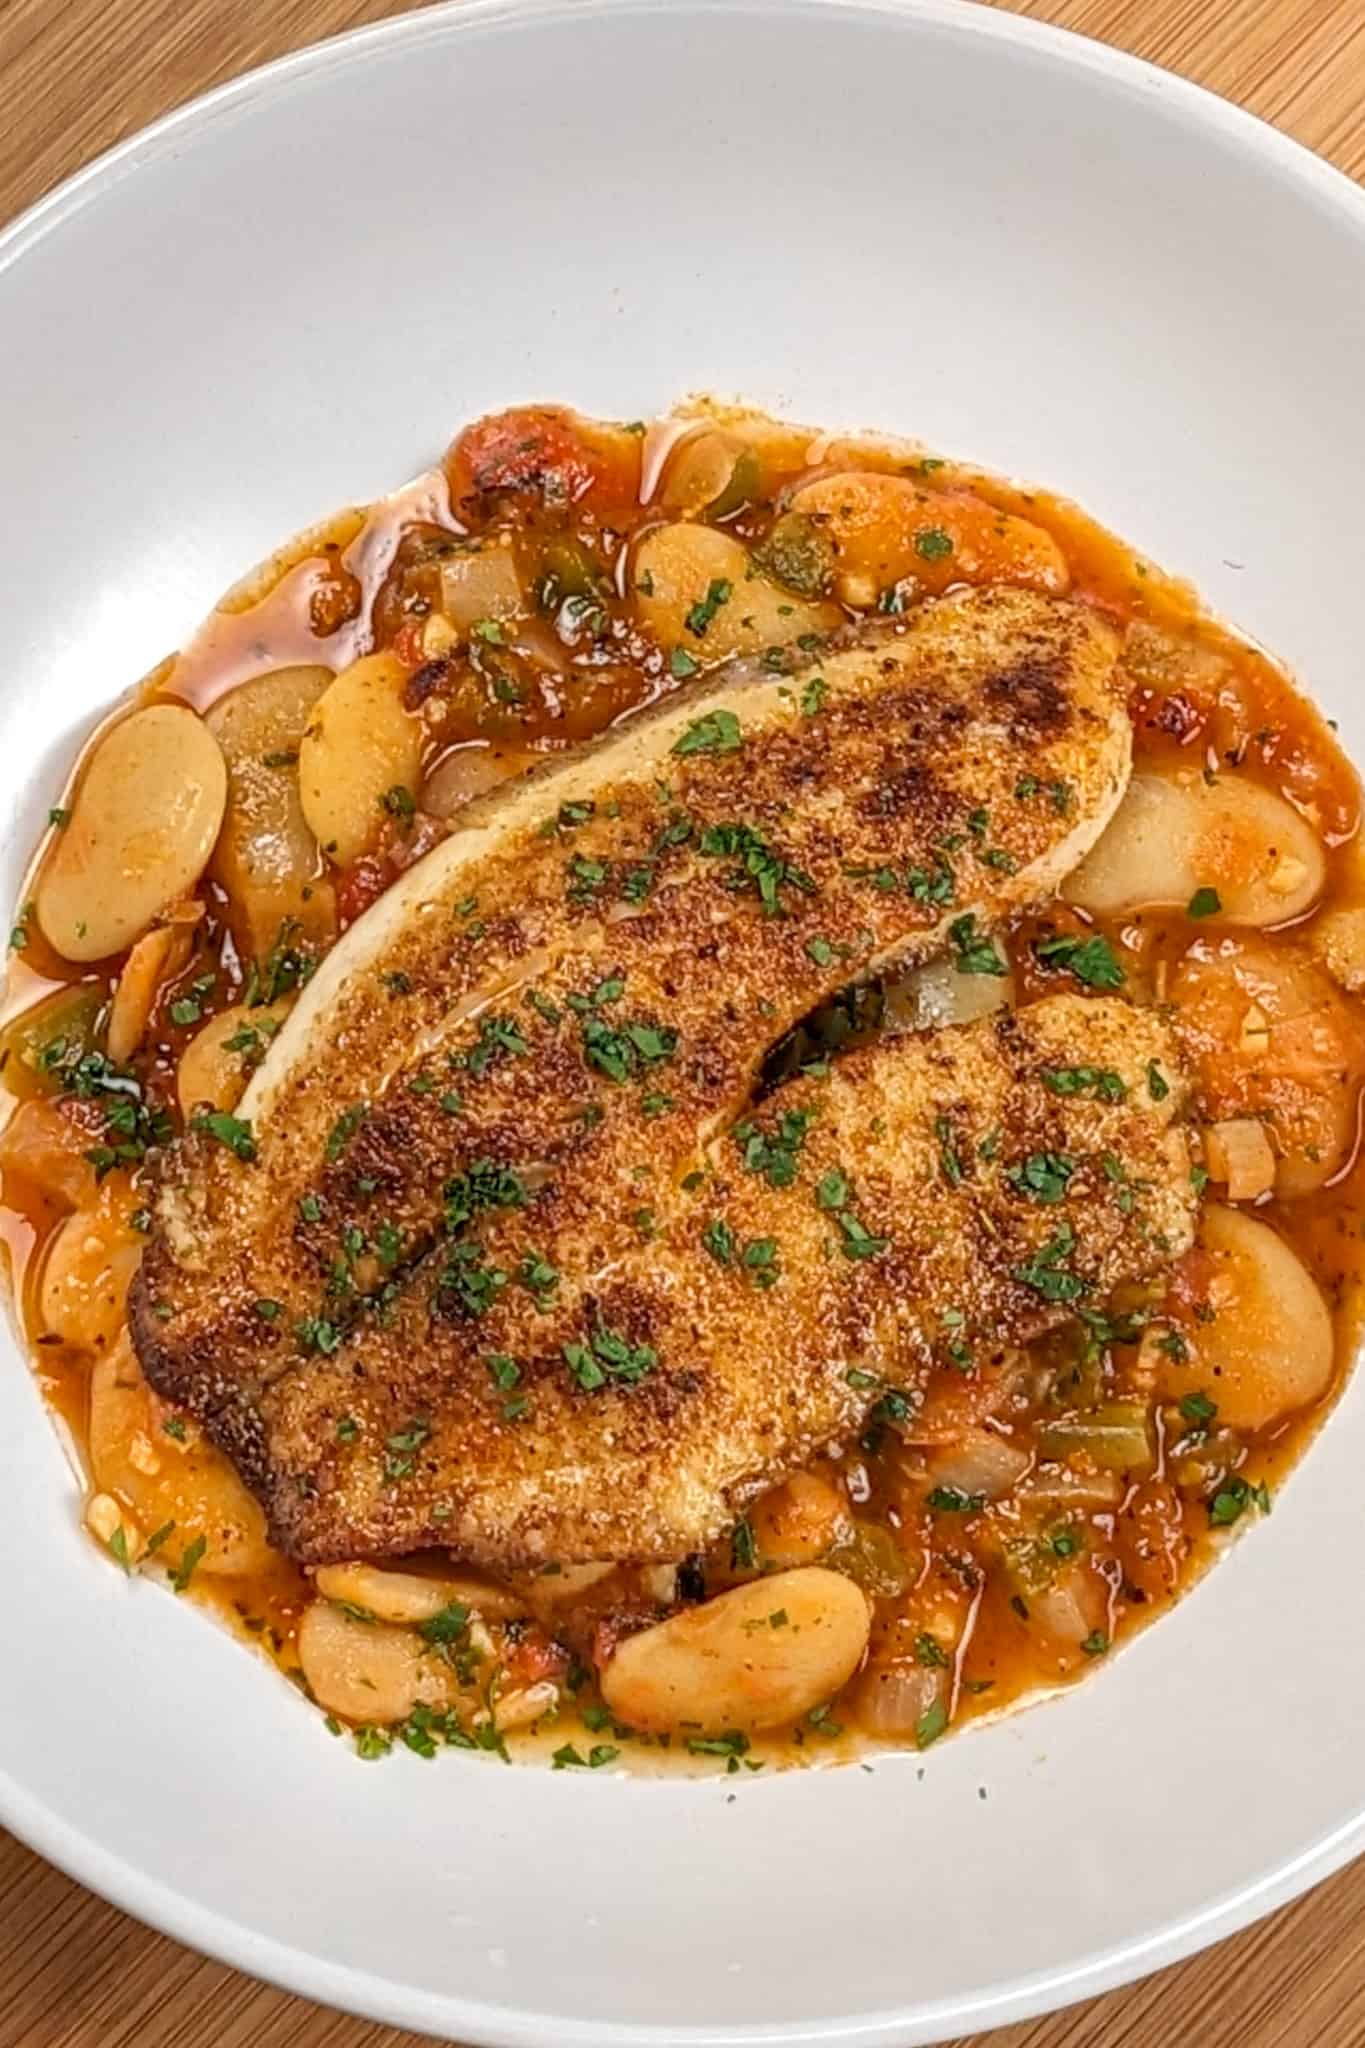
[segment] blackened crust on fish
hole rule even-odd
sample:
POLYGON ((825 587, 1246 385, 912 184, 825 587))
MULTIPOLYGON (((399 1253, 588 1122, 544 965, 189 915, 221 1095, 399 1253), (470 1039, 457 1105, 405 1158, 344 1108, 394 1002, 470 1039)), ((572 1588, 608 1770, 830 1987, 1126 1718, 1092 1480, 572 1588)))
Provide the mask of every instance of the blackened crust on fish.
MULTIPOLYGON (((793 1179, 781 1188, 745 1168, 732 1136, 720 1139, 704 1182, 679 1196, 664 1230, 624 1258, 567 1278, 553 1307, 539 1311, 510 1289, 478 1321, 434 1316, 416 1288, 405 1297, 397 1335, 421 1361, 401 1381, 333 1358, 281 1380, 264 1395, 271 1457, 263 1488, 276 1541, 309 1563, 394 1554, 438 1542, 495 1569, 589 1560, 672 1561, 716 1539, 756 1490, 800 1465, 834 1437, 858 1430, 888 1393, 912 1437, 915 1411, 936 1370, 970 1380, 1000 1355, 1072 1316, 1074 1303, 1040 1290, 1036 1275, 1063 1272, 1084 1306, 1102 1306, 1116 1285, 1149 1277, 1191 1243, 1197 1204, 1178 1115, 1185 1094, 1166 1029, 1152 1013, 1078 996, 1048 999, 1002 1025, 991 1019, 940 1036, 887 1039, 777 1093, 755 1115, 769 1134, 794 1113, 808 1120, 793 1179), (1042 1150, 1076 1162, 1062 1201, 1041 1207, 1012 1180, 1021 1160, 1042 1150), (1062 1065, 1089 1065, 1120 1077, 1121 1099, 1058 1098, 1042 1073, 1062 1065), (651 1361, 637 1376, 580 1385, 573 1365, 605 1330, 621 1358, 651 1361), (393 1477, 385 1446, 428 1429, 411 1471, 393 1477), (515 1417, 487 1371, 488 1356, 517 1362, 515 1417), (743 1247, 773 1246, 776 1283, 758 1285, 743 1247), (942 1171, 945 1103, 962 1174, 942 1171), (1145 1080, 1153 1059, 1170 1078, 1168 1095, 1153 1103, 1145 1080), (845 1245, 871 1239, 876 1250, 849 1258, 845 1245)), ((483 1247, 504 1260, 509 1249, 492 1226, 483 1247)))
MULTIPOLYGON (((259 1159, 249 1166, 198 1133, 185 1140, 166 1178, 132 1308, 136 1346, 152 1384, 199 1415, 302 1546, 306 1539, 278 1503, 304 1482, 347 1541, 363 1533, 324 1457, 277 1484, 279 1432, 264 1410, 273 1390, 325 1370, 399 1404, 446 1398, 425 1370, 449 1321, 430 1288, 431 1269, 449 1258, 450 1184, 503 1168, 524 1177, 525 1200, 494 1218, 503 1299, 526 1298, 520 1262, 544 1257, 569 1285, 638 1251, 642 1195, 665 1222, 685 1177, 747 1100, 766 1049, 802 1015, 849 980, 940 949, 948 924, 970 911, 983 922, 1048 895, 1103 828, 1127 781, 1131 730, 1115 689, 1113 631, 1084 608, 1019 592, 991 591, 944 600, 810 664, 825 683, 815 708, 803 707, 804 679, 734 667, 546 771, 468 807, 461 830, 402 878, 322 963, 240 1106, 254 1126, 259 1159), (992 683, 1046 661, 1066 708, 1050 737, 1032 724, 1005 731, 992 683), (684 743, 695 722, 721 706, 740 719, 740 748, 710 753, 684 743), (1027 793, 1041 782, 1067 788, 1066 812, 1027 793), (260 1297, 282 1304, 268 1325, 253 1313, 260 1297), (362 1248, 337 1282, 344 1247, 362 1248)), ((391 1548, 410 1524, 393 1514, 374 1542, 391 1548)), ((319 1505, 305 1542, 323 1545, 319 1505)), ((791 1396, 770 1432, 791 1428, 791 1396)))

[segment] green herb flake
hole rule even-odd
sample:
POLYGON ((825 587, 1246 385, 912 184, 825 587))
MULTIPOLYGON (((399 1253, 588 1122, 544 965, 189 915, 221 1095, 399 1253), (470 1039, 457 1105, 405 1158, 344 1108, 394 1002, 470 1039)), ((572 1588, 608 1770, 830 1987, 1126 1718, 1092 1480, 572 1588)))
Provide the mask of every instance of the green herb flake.
POLYGON ((234 1154, 240 1160, 251 1163, 256 1157, 256 1148, 250 1122, 236 1117, 224 1111, 212 1111, 196 1115, 192 1121, 192 1129, 208 1134, 234 1154))
POLYGON ((719 609, 730 600, 732 593, 732 583, 725 579, 713 579, 709 584, 705 597, 694 604, 687 613, 684 621, 686 629, 698 638, 703 637, 719 609))
POLYGON ((1202 886, 1195 891, 1187 906, 1187 915, 1192 919, 1205 919, 1218 915, 1221 911, 1223 906, 1217 890, 1209 886, 1202 886))
POLYGON ((1271 1497, 1268 1489, 1262 1484, 1253 1484, 1240 1475, 1234 1475, 1214 1494, 1208 1509, 1210 1523, 1215 1527, 1227 1527, 1236 1523, 1248 1509, 1254 1508, 1264 1513, 1271 1512, 1271 1497))
POLYGON ((916 532, 913 542, 916 554, 925 561, 937 561, 951 556, 954 550, 954 544, 949 534, 941 527, 927 527, 916 532))
POLYGON ((975 913, 967 913, 954 921, 949 927, 948 938, 954 950, 954 965, 959 973, 1003 977, 1008 973, 1008 965, 989 936, 977 933, 975 913))
POLYGON ((1021 1162, 1006 1169, 1004 1179, 1023 1197, 1045 1205, 1055 1205, 1064 1199, 1070 1179, 1077 1169, 1078 1162, 1067 1155, 1047 1152, 1031 1154, 1021 1162))
POLYGON ((1099 989, 1119 989, 1125 984, 1124 969, 1108 940, 1099 933, 1085 938, 1062 936, 1040 941, 1034 947, 1036 957, 1044 966, 1067 972, 1084 985, 1099 989))
POLYGON ((325 1144, 325 1157, 329 1163, 336 1163, 368 1114, 368 1104, 357 1102, 339 1115, 332 1126, 325 1144))
POLYGON ((1050 1092, 1066 1098, 1090 1095, 1096 1099, 1111 1102, 1121 1102, 1127 1098, 1128 1088, 1121 1075, 1114 1070, 1085 1065, 1041 1069, 1039 1077, 1050 1092))
POLYGON ((927 1494, 926 1504, 933 1512, 964 1514, 979 1512, 985 1506, 985 1496, 979 1493, 970 1493, 953 1486, 936 1486, 927 1494))
POLYGON ((207 1551, 207 1538, 201 1534, 183 1552, 180 1561, 173 1574, 171 1582, 176 1594, 182 1594, 188 1589, 197 1568, 207 1551))
POLYGON ((1087 1291, 1086 1282, 1063 1263, 1075 1249, 1075 1235, 1070 1223, 1062 1221, 1046 1242, 1027 1262, 1012 1269, 1012 1277, 1048 1302, 1059 1303, 1075 1301, 1087 1291))
POLYGON ((915 1739, 917 1748, 921 1750, 927 1749, 943 1735, 947 1728, 949 1720, 948 1706, 942 1701, 935 1701, 915 1723, 915 1739))

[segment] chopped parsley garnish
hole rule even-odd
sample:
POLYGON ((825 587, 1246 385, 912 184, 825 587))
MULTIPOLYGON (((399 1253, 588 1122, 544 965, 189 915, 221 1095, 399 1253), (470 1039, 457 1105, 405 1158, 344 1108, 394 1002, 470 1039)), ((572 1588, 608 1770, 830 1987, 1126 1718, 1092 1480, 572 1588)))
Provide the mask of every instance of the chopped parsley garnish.
POLYGON ((1012 1277, 1050 1303, 1074 1302, 1087 1291, 1087 1283, 1063 1263, 1075 1249, 1075 1234, 1069 1223, 1063 1221, 1043 1246, 1026 1263, 1012 1268, 1012 1277))
POLYGON ((889 1238, 877 1236, 868 1231, 859 1219, 847 1210, 836 1214, 835 1220, 843 1234, 839 1249, 848 1260, 855 1261, 877 1257, 889 1247, 889 1238))
POLYGON ((1187 906, 1187 915, 1193 919, 1205 919, 1219 914, 1223 907, 1217 889, 1205 885, 1195 891, 1187 906))
POLYGON ((945 1669, 950 1667, 951 1660, 935 1637, 925 1631, 915 1637, 913 1648, 916 1663, 926 1668, 945 1669))
POLYGON ((282 923, 269 953, 263 962, 253 962, 248 973, 244 999, 247 1006, 254 1008, 271 1004, 284 995, 307 984, 317 965, 317 957, 307 944, 299 942, 295 936, 301 929, 296 920, 286 919, 282 923))
POLYGON ((1204 1392, 1196 1391, 1182 1397, 1179 1404, 1179 1410, 1183 1419, 1194 1426, 1205 1428, 1215 1419, 1218 1411, 1216 1402, 1204 1392))
POLYGON ((949 1716, 947 1705, 941 1701, 936 1701, 920 1717, 915 1726, 915 1738, 917 1747, 922 1750, 930 1746, 942 1736, 948 1726, 949 1716))
POLYGON ((698 638, 703 637, 719 609, 730 600, 732 593, 732 583, 725 579, 713 579, 709 584, 705 597, 694 604, 687 613, 685 619, 686 629, 698 638))
POLYGON ((954 544, 949 534, 941 527, 931 527, 918 530, 913 542, 916 554, 925 561, 942 560, 953 554, 954 544))
POLYGON ((560 1279, 560 1271, 540 1254, 527 1253, 522 1256, 516 1277, 519 1284, 532 1294, 537 1311, 548 1312, 552 1297, 558 1287, 560 1279))
POLYGON ((260 1319, 270 1322, 276 1321, 282 1312, 282 1304, 277 1300, 269 1298, 259 1298, 253 1304, 254 1312, 260 1319))
POLYGON ((1004 976, 1008 973, 1008 965, 990 938, 977 932, 975 913, 968 913, 955 920, 948 930, 948 938, 954 950, 954 965, 961 974, 1004 976))
POLYGON ((723 1218, 717 1218, 707 1225, 702 1234, 702 1246, 719 1265, 728 1266, 734 1262, 737 1240, 731 1227, 723 1218))
POLYGON ((931 1510, 938 1512, 967 1514, 979 1512, 985 1503, 985 1496, 979 1493, 969 1493, 954 1486, 935 1486, 928 1495, 926 1503, 931 1510))
POLYGON ((1250 1508, 1254 1507, 1264 1513, 1271 1511, 1271 1496, 1265 1484, 1253 1484, 1240 1475, 1235 1475, 1226 1480, 1210 1501, 1208 1510, 1210 1523, 1216 1527, 1232 1526, 1250 1508))
POLYGON ((258 1023, 241 1025, 223 1042, 225 1050, 239 1054, 243 1071, 249 1073, 263 1060, 268 1042, 280 1029, 279 1020, 264 1016, 258 1023))
MULTIPOLYGON (((906 889, 913 900, 937 907, 945 907, 953 901, 955 890, 955 879, 950 869, 941 860, 933 870, 911 869, 906 874, 906 889)), ((960 971, 999 973, 1004 974, 1005 966, 968 968, 959 963, 960 971)), ((969 918, 957 922, 969 926, 975 921, 969 918)), ((988 942, 984 942, 983 952, 991 950, 988 942)), ((955 924, 953 933, 959 928, 955 924)))
POLYGON ((188 1588, 195 1572, 207 1551, 207 1538, 202 1534, 186 1547, 170 1581, 176 1594, 184 1593, 188 1588))
POLYGON ((362 1102, 353 1105, 338 1116, 329 1133, 325 1147, 325 1158, 333 1164, 338 1160, 368 1113, 368 1104, 362 1102))
POLYGON ((965 1176, 962 1161, 956 1149, 953 1128, 949 1118, 944 1114, 935 1119, 934 1129, 939 1148, 940 1171, 946 1183, 954 1187, 960 1186, 965 1176))
POLYGON ((298 1319, 294 1325, 294 1335, 304 1353, 332 1354, 339 1348, 343 1333, 336 1323, 325 1318, 311 1316, 298 1319))
POLYGON ((417 806, 412 792, 403 785, 392 785, 379 799, 380 806, 388 815, 404 821, 411 820, 415 814, 417 806))
POLYGON ((733 1763, 748 1752, 750 1745, 749 1737, 738 1729, 713 1737, 688 1737, 686 1746, 691 1754, 726 1757, 733 1763))
POLYGON ((335 1425, 335 1436, 337 1441, 348 1444, 357 1440, 360 1434, 360 1426, 356 1418, 350 1415, 340 1416, 335 1425))
POLYGON ((562 1345, 562 1353, 577 1384, 585 1391, 597 1391, 611 1378, 632 1384, 645 1377, 657 1364, 657 1353, 648 1345, 632 1345, 619 1333, 600 1322, 591 1333, 588 1343, 570 1342, 562 1345))
POLYGON ((748 1170, 765 1178, 772 1187, 779 1189, 791 1185, 796 1177, 798 1157, 815 1112, 807 1110, 789 1110, 781 1113, 775 1132, 766 1133, 748 1119, 734 1128, 732 1135, 748 1170))
POLYGON ((552 1769, 579 1768, 596 1769, 604 1766, 615 1760, 621 1753, 618 1746, 608 1743, 594 1744, 585 1758, 572 1743, 566 1743, 552 1753, 552 1769))
POLYGON ((845 1175, 836 1167, 826 1172, 817 1184, 816 1197, 818 1205, 824 1209, 839 1210, 846 1206, 850 1197, 850 1187, 845 1175))
POLYGON ((88 1148, 85 1156, 95 1168, 98 1180, 119 1164, 137 1164, 150 1148, 167 1143, 174 1133, 168 1112, 149 1103, 138 1077, 95 1050, 82 1052, 78 1043, 59 1036, 43 1047, 38 1060, 44 1071, 56 1076, 64 1093, 95 1105, 103 1115, 105 1143, 88 1148))
POLYGON ((582 903, 591 901, 604 887, 609 875, 608 862, 575 853, 567 864, 568 883, 566 892, 570 901, 582 903))
POLYGON ((446 1182, 443 1190, 445 1230, 452 1234, 479 1213, 485 1210, 519 1208, 525 1205, 528 1196, 525 1184, 515 1172, 483 1157, 446 1182))
POLYGON ((1044 1068, 1040 1070, 1040 1079, 1051 1092, 1063 1097, 1091 1095, 1100 1101, 1120 1102, 1127 1098, 1128 1088, 1122 1077, 1114 1070, 1085 1065, 1063 1068, 1044 1068))
POLYGON ((829 696, 829 686, 823 677, 816 676, 809 679, 803 688, 799 703, 802 715, 808 717, 816 715, 824 706, 829 696))
POLYGON ((485 1015, 480 1019, 478 1042, 467 1053, 455 1056, 459 1063, 478 1076, 482 1076, 494 1062, 505 1056, 527 1056, 530 1048, 515 1018, 504 1015, 485 1015))
POLYGON ((210 1135, 234 1154, 238 1159, 249 1162, 256 1158, 256 1149, 250 1121, 239 1119, 224 1111, 211 1111, 196 1115, 192 1121, 192 1128, 210 1135))
POLYGON ((1059 1203, 1065 1196, 1069 1180, 1076 1170, 1078 1162, 1067 1155, 1047 1152, 1031 1154, 1020 1163, 1006 1169, 1004 1177, 1017 1192, 1029 1199, 1047 1205, 1059 1203))
POLYGON ((700 754, 724 754, 738 751, 742 745, 742 733, 739 720, 734 713, 724 709, 718 709, 692 723, 673 746, 672 753, 677 756, 700 754))
MULTIPOLYGON (((626 1019, 613 1026, 589 1009, 579 1014, 584 1060, 616 1084, 624 1084, 645 1068, 662 1063, 672 1058, 677 1049, 678 1035, 676 1031, 638 1019, 626 1019)), ((622 984, 616 984, 618 996, 622 984)))
POLYGON ((1069 811, 1072 801, 1072 791, 1070 785, 1063 781, 1042 781, 1030 774, 1022 777, 1016 782, 1014 793, 1016 799, 1027 800, 1042 792, 1050 797, 1055 811, 1060 815, 1064 815, 1069 811))
POLYGON ((1148 1091, 1152 1101, 1158 1102, 1166 1099, 1170 1093, 1170 1085, 1163 1075, 1157 1062, 1153 1059, 1147 1063, 1146 1074, 1148 1091))
POLYGON ((386 1483, 397 1483, 411 1476, 415 1469, 417 1455, 431 1438, 431 1425, 425 1417, 414 1417, 404 1428, 386 1437, 383 1473, 386 1483))
POLYGON ((1099 933, 1085 938, 1061 936, 1038 942, 1034 948, 1036 956, 1043 965, 1068 972, 1084 985, 1096 988, 1117 989, 1123 986, 1125 977, 1123 968, 1108 940, 1099 933))
POLYGON ((740 1262, 744 1269, 750 1273, 756 1285, 764 1289, 775 1286, 780 1277, 780 1270, 777 1241, 771 1238, 754 1238, 747 1241, 743 1249, 740 1262))
POLYGON ((732 1568, 738 1570, 750 1570, 755 1568, 757 1560, 757 1544, 754 1530, 747 1518, 742 1518, 735 1523, 731 1533, 730 1550, 732 1568))
POLYGON ((698 672, 699 663, 683 646, 675 646, 671 653, 669 663, 670 674, 676 679, 683 680, 698 672))
POLYGON ((728 823, 706 827, 699 839, 699 851, 703 856, 733 858, 738 864, 727 879, 727 885, 735 890, 753 886, 759 897, 765 914, 772 917, 785 914, 780 894, 783 888, 793 888, 808 894, 816 892, 811 876, 787 862, 774 852, 761 832, 745 824, 728 823))
POLYGON ((463 1240, 450 1249, 439 1281, 438 1292, 443 1304, 448 1302, 468 1318, 476 1320, 486 1313, 507 1282, 507 1272, 485 1262, 478 1243, 463 1240))
POLYGON ((1106 1654, 1110 1647, 1110 1639, 1106 1631, 1096 1629, 1081 1644, 1082 1653, 1089 1657, 1094 1658, 1106 1654))

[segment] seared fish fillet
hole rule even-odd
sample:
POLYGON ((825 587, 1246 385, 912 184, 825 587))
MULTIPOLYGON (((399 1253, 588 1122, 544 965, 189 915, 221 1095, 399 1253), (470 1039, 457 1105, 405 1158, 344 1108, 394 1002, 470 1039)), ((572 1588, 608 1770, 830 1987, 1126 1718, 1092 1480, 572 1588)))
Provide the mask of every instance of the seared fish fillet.
POLYGON ((1115 636, 1094 614, 1060 601, 995 590, 945 600, 786 676, 748 667, 712 677, 547 772, 471 807, 460 830, 402 878, 328 957, 297 1004, 243 1102, 256 1156, 243 1160, 202 1130, 171 1154, 132 1308, 134 1339, 152 1384, 190 1406, 273 1506, 277 1531, 302 1556, 353 1552, 344 1489, 327 1488, 332 1537, 317 1514, 307 1536, 283 1511, 264 1397, 277 1378, 310 1373, 319 1356, 402 1393, 424 1370, 402 1330, 405 1295, 424 1286, 427 1255, 464 1227, 448 1189, 485 1162, 517 1171, 529 1196, 518 1216, 555 1272, 595 1271, 639 1246, 638 1212, 652 1204, 662 1219, 705 1148, 743 1108, 769 1045, 848 979, 974 941, 998 914, 1049 894, 1104 829, 1130 772, 1130 727, 1114 677, 1115 636))
POLYGON ((1151 1276, 1191 1244, 1197 1203, 1183 1134, 1170 1120, 1182 1097, 1167 1032, 1152 1013, 1072 995, 936 1035, 883 1040, 781 1090, 715 1144, 699 1184, 682 1192, 667 1223, 624 1257, 594 1255, 594 1190, 566 1182, 533 1225, 515 1176, 492 1173, 464 1231, 402 1294, 377 1367, 371 1338, 281 1376, 260 1397, 267 1457, 252 1477, 282 1543, 307 1562, 395 1553, 434 1543, 493 1568, 605 1559, 674 1561, 716 1539, 751 1495, 878 1411, 911 1419, 932 1370, 977 1373, 999 1351, 1104 1303, 1115 1285, 1151 1276), (516 1281, 546 1225, 582 1259, 543 1292, 516 1281), (472 1315, 470 1281, 498 1270, 510 1278, 472 1315))

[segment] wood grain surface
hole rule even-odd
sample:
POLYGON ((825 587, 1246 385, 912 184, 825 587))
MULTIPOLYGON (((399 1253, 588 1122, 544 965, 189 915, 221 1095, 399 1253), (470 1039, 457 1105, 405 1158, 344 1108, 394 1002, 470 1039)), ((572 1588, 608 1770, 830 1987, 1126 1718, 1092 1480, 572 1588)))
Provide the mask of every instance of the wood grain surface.
MULTIPOLYGON (((190 96, 294 47, 401 10, 381 0, 0 0, 0 221, 6 220, 98 152, 190 96)), ((417 2048, 417 2037, 324 2011, 199 1958, 99 1902, 0 1832, 0 2048, 417 2048)), ((1260 1926, 1145 1983, 1040 2021, 958 2043, 957 2048, 1358 2048, 1365 2042, 1365 1866, 1365 1860, 1260 1926)), ((1365 0, 1018 0, 1015 10, 1117 44, 1208 85, 1272 121, 1356 177, 1365 177, 1365 0)))

